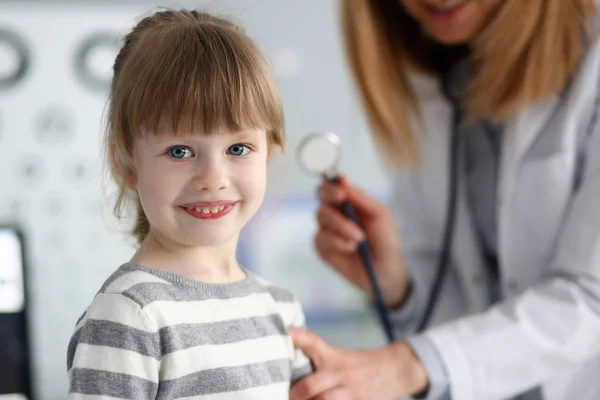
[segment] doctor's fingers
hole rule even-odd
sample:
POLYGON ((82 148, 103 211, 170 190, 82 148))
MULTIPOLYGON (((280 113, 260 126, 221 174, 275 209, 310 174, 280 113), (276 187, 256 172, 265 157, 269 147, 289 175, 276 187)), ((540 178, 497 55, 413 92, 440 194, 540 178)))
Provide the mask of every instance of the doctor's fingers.
POLYGON ((344 392, 341 392, 341 381, 339 373, 332 371, 318 371, 310 375, 309 375, 293 385, 290 391, 290 400, 297 400, 336 399, 340 399, 343 397, 338 397, 344 392), (339 396, 337 397, 328 397, 331 396, 339 396))
POLYGON ((320 230, 315 237, 315 244, 316 250, 320 257, 337 271, 344 277, 355 284, 369 295, 370 293, 370 287, 368 277, 363 268, 359 268, 360 263, 356 250, 359 242, 349 242, 345 241, 333 232, 320 230))
POLYGON ((338 206, 344 201, 349 202, 355 209, 357 213, 369 218, 376 218, 387 217, 388 210, 386 206, 368 193, 349 183, 344 177, 340 177, 338 183, 331 183, 325 179, 317 189, 317 195, 322 203, 338 206))
POLYGON ((324 181, 317 189, 317 196, 322 203, 334 205, 338 205, 342 203, 342 201, 346 200, 348 196, 348 191, 346 187, 340 184, 335 184, 328 181, 324 181))
POLYGON ((335 388, 313 398, 312 400, 350 400, 355 399, 349 392, 346 388, 339 387, 335 388))
POLYGON ((318 252, 323 259, 331 263, 334 256, 342 254, 345 258, 350 253, 355 251, 359 243, 358 241, 350 240, 339 234, 337 232, 321 229, 316 235, 314 239, 314 244, 318 252))
POLYGON ((346 218, 340 211, 324 203, 317 212, 317 220, 321 229, 334 232, 341 236, 344 240, 349 241, 360 242, 365 239, 365 234, 359 226, 346 218))

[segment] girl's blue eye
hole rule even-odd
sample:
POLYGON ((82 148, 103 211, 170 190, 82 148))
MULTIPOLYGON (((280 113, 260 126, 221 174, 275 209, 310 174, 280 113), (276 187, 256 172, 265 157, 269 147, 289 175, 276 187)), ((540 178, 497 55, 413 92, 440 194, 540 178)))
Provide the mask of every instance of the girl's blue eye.
POLYGON ((242 144, 234 144, 228 148, 228 153, 234 156, 242 156, 247 154, 250 150, 251 149, 247 146, 242 144))
POLYGON ((169 155, 174 158, 178 159, 182 159, 190 157, 193 155, 192 151, 188 148, 184 146, 172 146, 168 151, 169 155))

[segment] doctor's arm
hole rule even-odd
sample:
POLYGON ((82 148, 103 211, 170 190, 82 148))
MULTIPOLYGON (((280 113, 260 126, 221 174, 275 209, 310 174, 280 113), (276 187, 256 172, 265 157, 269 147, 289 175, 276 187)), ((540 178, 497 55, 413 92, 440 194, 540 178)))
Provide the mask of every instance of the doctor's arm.
MULTIPOLYGON (((428 228, 430 223, 427 214, 427 208, 419 174, 413 173, 397 174, 393 186, 394 205, 390 208, 398 229, 402 236, 403 257, 410 276, 410 290, 403 303, 389 311, 390 316, 395 328, 397 338, 404 338, 408 336, 407 343, 423 366, 428 379, 428 389, 415 397, 421 400, 435 400, 449 398, 449 378, 439 354, 436 348, 426 336, 409 336, 417 329, 417 325, 424 315, 428 295, 431 290, 435 276, 437 264, 439 257, 439 243, 442 239, 432 240, 434 230, 428 228)), ((457 282, 447 279, 446 285, 452 285, 457 282)), ((452 305, 456 312, 461 307, 452 305)))
MULTIPOLYGON (((448 379, 451 399, 469 400, 509 398, 550 379, 553 375, 577 366, 600 354, 600 213, 597 208, 600 191, 600 129, 596 130, 586 147, 588 153, 581 181, 564 224, 549 273, 543 282, 520 295, 500 303, 488 311, 440 325, 412 338, 412 342, 431 344, 435 351, 431 360, 440 359, 448 379)), ((407 342, 402 341, 374 350, 345 350, 328 345, 311 332, 292 330, 293 342, 306 353, 316 366, 316 372, 293 386, 289 397, 293 400, 314 399, 332 400, 352 397, 358 399, 392 399, 419 393, 429 386, 434 361, 428 365, 407 342)), ((400 307, 417 315, 418 309, 408 309, 414 291, 400 307)), ((419 288, 419 280, 413 288, 419 288)))
POLYGON ((456 399, 497 399, 510 397, 538 385, 555 374, 584 362, 600 354, 600 212, 597 205, 600 194, 600 127, 596 126, 586 145, 586 155, 580 184, 575 193, 561 232, 551 266, 543 282, 527 290, 519 296, 505 301, 484 313, 460 319, 427 331, 421 336, 433 343, 447 369, 452 397, 456 399))

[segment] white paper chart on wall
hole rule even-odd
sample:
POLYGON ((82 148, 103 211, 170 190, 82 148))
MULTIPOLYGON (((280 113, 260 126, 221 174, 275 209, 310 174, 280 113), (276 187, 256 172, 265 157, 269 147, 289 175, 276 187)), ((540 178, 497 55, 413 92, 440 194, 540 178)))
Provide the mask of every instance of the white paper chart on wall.
MULTIPOLYGON (((111 199, 102 179, 101 138, 107 91, 112 65, 122 35, 140 17, 153 9, 150 1, 132 0, 120 5, 115 2, 30 1, 0 2, 0 222, 13 223, 22 229, 28 244, 28 283, 35 387, 41 400, 66 399, 66 349, 75 322, 107 276, 133 253, 132 241, 111 216, 111 199)), ((350 137, 360 126, 348 81, 340 72, 343 62, 338 37, 336 2, 314 2, 270 0, 212 0, 208 1, 163 1, 160 5, 201 6, 233 16, 242 22, 271 60, 286 109, 286 132, 291 145, 307 132, 316 128, 339 132, 346 145, 344 171, 354 173, 355 181, 378 191, 383 190, 377 169, 354 167, 354 163, 368 165, 372 152, 368 143, 350 137), (280 22, 277 35, 273 34, 275 20, 280 22), (305 30, 307 20, 311 20, 311 30, 305 30)), ((306 303, 309 314, 323 306, 353 311, 362 307, 361 298, 348 286, 315 262, 310 236, 315 227, 307 222, 315 205, 308 201, 297 205, 275 207, 277 216, 262 230, 248 229, 266 242, 245 241, 241 249, 252 268, 294 291, 306 303), (295 224, 297 241, 283 240, 286 226, 295 224), (288 263, 281 255, 292 251, 295 263, 288 263)), ((317 183, 290 163, 291 167, 285 194, 310 199, 317 183)))

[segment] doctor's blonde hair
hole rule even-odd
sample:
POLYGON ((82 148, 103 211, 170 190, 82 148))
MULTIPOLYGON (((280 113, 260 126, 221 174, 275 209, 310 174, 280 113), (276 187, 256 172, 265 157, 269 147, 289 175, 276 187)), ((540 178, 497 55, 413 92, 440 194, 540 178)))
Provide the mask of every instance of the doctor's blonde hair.
MULTIPOLYGON (((465 106, 471 118, 484 117, 502 121, 526 105, 537 102, 562 90, 577 68, 585 49, 585 36, 591 16, 596 12, 594 0, 504 0, 493 18, 471 47, 475 69, 465 106)), ((416 166, 420 160, 418 153, 418 138, 411 125, 411 115, 420 116, 416 98, 409 83, 407 72, 411 69, 424 73, 435 73, 433 54, 441 46, 424 36, 415 20, 406 13, 398 0, 342 0, 342 28, 345 48, 351 71, 377 145, 382 150, 386 160, 399 167, 416 166)))
POLYGON ((197 129, 208 135, 226 131, 233 132, 248 128, 266 129, 269 154, 275 148, 284 149, 284 116, 279 94, 267 62, 255 44, 240 27, 225 19, 199 11, 165 9, 143 19, 125 36, 123 45, 114 62, 112 83, 109 97, 105 151, 112 178, 118 185, 117 199, 113 211, 119 217, 127 199, 133 200, 137 215, 133 233, 140 245, 150 230, 149 222, 134 189, 135 175, 133 152, 134 139, 157 131, 160 121, 168 117, 175 134, 193 133, 197 129))

